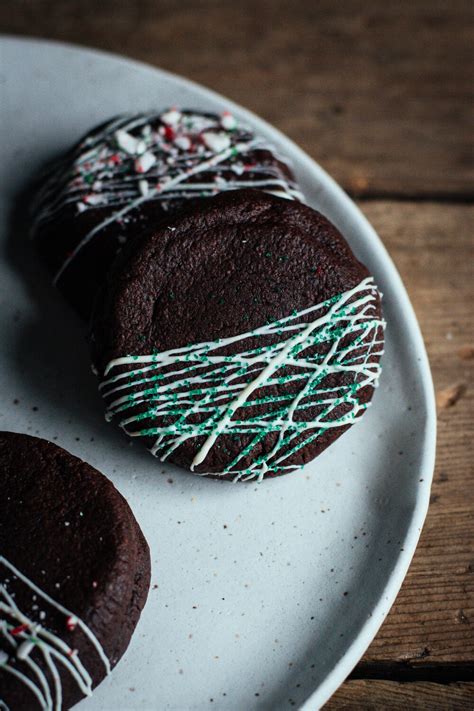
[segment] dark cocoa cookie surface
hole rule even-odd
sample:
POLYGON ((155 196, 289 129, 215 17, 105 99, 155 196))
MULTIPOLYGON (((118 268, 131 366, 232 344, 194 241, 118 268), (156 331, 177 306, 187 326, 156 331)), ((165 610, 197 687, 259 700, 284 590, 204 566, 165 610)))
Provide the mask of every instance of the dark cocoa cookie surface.
POLYGON ((2 432, 0 438, 0 636, 0 697, 9 709, 68 709, 91 691, 115 665, 126 650, 147 596, 150 577, 150 559, 147 543, 127 503, 107 478, 81 460, 49 442, 21 434, 2 432))
POLYGON ((250 186, 294 199, 301 198, 289 166, 264 139, 257 137, 227 112, 221 115, 171 109, 164 112, 117 117, 93 130, 78 143, 69 154, 55 164, 42 182, 33 206, 33 233, 36 244, 58 287, 79 312, 88 317, 95 292, 116 254, 130 238, 178 210, 186 203, 224 191, 250 186))
POLYGON ((317 456, 363 413, 372 396, 379 373, 383 339, 380 296, 366 268, 354 256, 344 238, 328 220, 311 208, 251 190, 221 194, 171 220, 125 250, 110 272, 92 323, 92 352, 110 418, 117 420, 129 435, 142 439, 155 456, 201 473, 242 480, 286 473, 317 456))

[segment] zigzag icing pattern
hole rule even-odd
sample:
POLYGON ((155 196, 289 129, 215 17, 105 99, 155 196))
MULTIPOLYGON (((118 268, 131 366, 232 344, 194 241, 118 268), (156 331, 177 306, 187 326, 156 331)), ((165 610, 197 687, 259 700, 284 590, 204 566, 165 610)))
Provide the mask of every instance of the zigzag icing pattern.
POLYGON ((100 388, 107 404, 107 419, 118 418, 121 426, 130 437, 154 437, 155 441, 150 451, 164 462, 185 440, 204 437, 191 465, 192 471, 203 462, 222 434, 251 439, 219 474, 234 474, 234 481, 256 478, 260 481, 266 474, 296 467, 284 463, 291 455, 319 437, 328 429, 352 424, 369 405, 359 401, 358 394, 362 387, 377 385, 381 369, 378 361, 383 352, 383 331, 386 323, 376 314, 377 289, 369 276, 351 290, 318 304, 247 333, 154 354, 125 356, 113 360, 107 365, 100 388), (269 433, 275 433, 276 441, 271 450, 255 457, 250 466, 242 468, 241 463, 269 433), (263 408, 263 413, 252 417, 246 416, 245 410, 250 407, 263 408), (265 388, 281 385, 279 395, 266 395, 265 388), (298 391, 289 393, 284 387, 289 383, 299 383, 298 391), (348 385, 333 380, 342 375, 351 377, 348 385), (248 339, 263 345, 246 349, 248 339), (231 356, 221 353, 230 346, 234 352, 231 356), (290 375, 285 371, 289 367, 296 370, 290 375), (344 413, 334 416, 342 405, 344 413), (314 415, 305 418, 312 407, 314 415), (377 362, 371 362, 372 356, 377 356, 377 362))
MULTIPOLYGON (((93 681, 76 650, 71 649, 67 643, 56 634, 47 629, 46 623, 31 619, 17 607, 14 593, 10 591, 6 580, 0 584, 0 635, 6 642, 10 650, 10 654, 0 649, 0 671, 14 676, 31 691, 44 711, 59 711, 62 707, 62 687, 58 665, 62 666, 74 679, 83 694, 89 697, 92 693, 93 681), (38 658, 35 651, 41 656, 49 672, 51 681, 38 663, 38 658)), ((107 674, 110 674, 110 663, 100 643, 85 623, 73 613, 49 596, 4 557, 0 555, 0 568, 5 567, 9 574, 8 582, 12 584, 12 578, 16 578, 15 584, 22 583, 30 588, 37 605, 49 606, 64 615, 65 629, 77 626, 92 644, 103 663, 107 674)), ((43 610, 43 617, 47 617, 43 610)))
POLYGON ((182 112, 172 109, 164 112, 133 116, 122 116, 111 121, 83 140, 71 155, 67 156, 54 167, 42 190, 38 194, 33 209, 35 215, 33 234, 46 223, 58 217, 65 208, 74 206, 78 214, 96 208, 113 208, 113 212, 92 228, 66 258, 54 278, 55 284, 78 253, 108 225, 126 221, 130 212, 147 201, 159 201, 165 210, 173 201, 199 197, 209 197, 225 190, 253 187, 289 199, 303 200, 303 196, 277 163, 261 163, 255 156, 255 151, 270 151, 280 163, 288 163, 264 139, 254 136, 248 128, 239 125, 232 115, 226 112, 220 116, 195 112, 182 112))

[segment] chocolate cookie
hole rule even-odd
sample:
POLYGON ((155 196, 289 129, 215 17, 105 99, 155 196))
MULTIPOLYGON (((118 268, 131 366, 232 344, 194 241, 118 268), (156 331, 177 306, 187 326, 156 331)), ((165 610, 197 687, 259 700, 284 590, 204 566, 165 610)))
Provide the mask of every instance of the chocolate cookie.
POLYGON ((265 140, 256 136, 229 113, 220 115, 171 109, 164 112, 118 117, 95 129, 78 143, 69 154, 52 167, 44 180, 33 205, 33 235, 41 254, 54 276, 54 282, 77 310, 88 317, 94 295, 114 257, 126 241, 167 215, 180 209, 184 203, 224 191, 250 186, 292 199, 301 198, 289 165, 265 140))
POLYGON ((110 271, 93 320, 92 335, 93 362, 99 374, 108 417, 117 420, 128 435, 141 439, 160 460, 173 462, 202 475, 209 474, 239 481, 286 473, 316 457, 365 412, 379 377, 384 328, 379 293, 366 268, 358 261, 337 229, 323 216, 305 205, 251 190, 224 193, 186 211, 129 246, 110 271))
POLYGON ((108 674, 126 650, 147 596, 150 578, 150 560, 148 546, 127 503, 107 478, 84 462, 49 442, 21 434, 0 432, 0 629, 0 698, 8 709, 67 709, 84 697, 108 674))

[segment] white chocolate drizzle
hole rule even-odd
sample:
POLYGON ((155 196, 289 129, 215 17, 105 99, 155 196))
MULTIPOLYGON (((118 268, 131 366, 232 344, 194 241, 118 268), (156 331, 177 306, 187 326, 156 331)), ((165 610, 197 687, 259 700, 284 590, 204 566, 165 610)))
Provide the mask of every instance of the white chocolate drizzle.
POLYGON ((107 419, 118 418, 121 427, 132 437, 156 438, 150 451, 162 461, 167 460, 177 448, 189 439, 202 438, 191 465, 191 470, 205 463, 209 452, 218 445, 220 435, 228 435, 243 442, 239 453, 220 471, 211 474, 233 475, 234 481, 256 478, 260 481, 265 475, 296 468, 286 461, 300 449, 323 435, 327 430, 352 424, 370 404, 359 400, 360 390, 368 386, 376 387, 379 379, 385 323, 377 314, 377 289, 369 276, 353 288, 328 300, 246 333, 148 355, 130 355, 114 359, 107 365, 100 388, 107 404, 107 419), (269 434, 273 435, 274 445, 252 459, 251 464, 241 464, 261 446, 269 434), (251 339, 252 347, 246 349, 245 343, 251 339), (253 408, 253 416, 247 416, 248 408, 253 408), (228 355, 230 345, 235 352, 228 355))
POLYGON ((10 651, 0 650, 0 678, 3 672, 13 676, 30 690, 43 711, 59 711, 62 707, 62 691, 60 667, 64 668, 74 679, 82 693, 86 696, 92 695, 93 680, 80 658, 78 652, 70 647, 61 637, 49 630, 43 620, 48 616, 44 611, 38 615, 42 623, 28 617, 15 603, 15 593, 9 589, 15 584, 22 583, 30 589, 37 603, 41 602, 43 606, 52 608, 64 616, 65 631, 78 627, 94 648, 103 663, 107 675, 111 672, 110 662, 97 638, 85 623, 78 617, 43 591, 3 556, 0 556, 0 571, 2 566, 7 569, 8 581, 0 582, 0 638, 4 639, 10 651), (43 660, 43 666, 38 663, 39 659, 43 660), (45 673, 45 666, 49 673, 45 673))
POLYGON ((91 209, 108 208, 106 216, 99 216, 94 227, 87 232, 65 257, 53 280, 56 284, 80 251, 112 223, 122 224, 132 211, 149 201, 159 201, 163 210, 169 210, 176 202, 198 197, 208 197, 223 191, 251 187, 283 197, 303 201, 303 197, 293 180, 286 159, 279 156, 273 147, 244 126, 240 126, 233 116, 225 111, 223 116, 171 109, 165 112, 116 118, 89 135, 68 155, 53 167, 33 206, 34 220, 33 235, 52 220, 60 219, 64 210, 71 207, 81 214, 91 209), (273 154, 272 160, 262 158, 262 151, 273 154))

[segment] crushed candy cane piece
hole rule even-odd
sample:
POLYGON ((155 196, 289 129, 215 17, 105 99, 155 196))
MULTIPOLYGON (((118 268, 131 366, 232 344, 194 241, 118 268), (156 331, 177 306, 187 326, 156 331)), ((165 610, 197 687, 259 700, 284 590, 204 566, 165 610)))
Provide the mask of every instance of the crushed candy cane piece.
POLYGON ((104 196, 99 194, 94 194, 92 193, 83 197, 83 202, 87 203, 89 205, 96 206, 104 203, 104 196))
POLYGON ((167 125, 174 126, 178 124, 181 118, 182 113, 175 109, 171 109, 161 115, 161 121, 167 125))
POLYGON ((28 624, 24 623, 10 630, 10 634, 14 636, 16 636, 28 630, 29 626, 28 624))
POLYGON ((135 168, 136 172, 141 173, 146 173, 156 162, 156 158, 154 154, 148 151, 144 153, 140 157, 136 159, 135 164, 135 168))
POLYGON ((209 149, 218 153, 223 151, 230 147, 231 141, 230 137, 224 133, 217 133, 208 131, 202 134, 202 138, 205 144, 209 149))
POLYGON ((175 137, 175 133, 174 129, 170 126, 165 126, 164 129, 163 135, 164 135, 167 141, 171 142, 173 141, 175 137))
POLYGON ((222 115, 220 122, 222 127, 227 130, 232 130, 236 128, 237 122, 234 116, 229 112, 225 110, 222 115))
POLYGON ((136 138, 129 133, 122 129, 118 129, 114 135, 118 145, 123 151, 130 155, 139 155, 147 150, 145 142, 141 139, 136 138))
POLYGON ((69 616, 66 621, 66 627, 69 631, 73 631, 76 627, 78 622, 77 618, 73 616, 69 616))
POLYGON ((177 147, 185 151, 189 149, 191 146, 191 140, 186 136, 181 135, 175 138, 174 142, 177 147))

